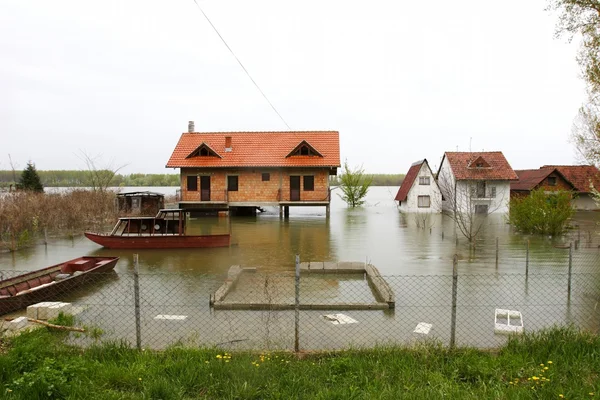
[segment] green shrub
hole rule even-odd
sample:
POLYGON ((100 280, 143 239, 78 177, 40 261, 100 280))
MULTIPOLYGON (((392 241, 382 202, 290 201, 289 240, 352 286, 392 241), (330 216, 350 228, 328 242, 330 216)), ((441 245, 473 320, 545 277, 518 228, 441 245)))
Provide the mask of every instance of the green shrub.
POLYGON ((538 234, 559 235, 564 232, 568 219, 572 216, 573 212, 571 204, 572 194, 566 191, 558 191, 550 193, 544 192, 541 188, 530 192, 530 196, 524 197, 511 198, 510 204, 509 223, 521 232, 529 234, 538 234))

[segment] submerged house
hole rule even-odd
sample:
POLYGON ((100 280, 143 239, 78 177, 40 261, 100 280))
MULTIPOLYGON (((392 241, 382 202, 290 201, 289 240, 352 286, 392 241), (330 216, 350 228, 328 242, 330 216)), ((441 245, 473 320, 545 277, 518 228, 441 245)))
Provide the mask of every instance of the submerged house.
POLYGON ((510 183, 519 179, 501 151, 493 152, 446 152, 443 157, 437 175, 438 184, 442 194, 442 210, 451 212, 455 210, 464 213, 507 213, 509 209, 510 189, 510 183))
POLYGON ((441 192, 434 175, 426 159, 423 159, 412 164, 403 181, 395 198, 399 203, 400 212, 414 213, 440 213, 442 209, 442 197, 441 192))
POLYGON ((547 167, 543 168, 526 170, 515 170, 519 179, 516 181, 511 182, 510 191, 511 189, 511 197, 520 197, 529 195, 530 192, 534 190, 541 189, 547 192, 562 190, 571 191, 576 191, 574 186, 556 167, 547 167))
POLYGON ((288 215, 290 206, 324 206, 329 214, 330 198, 329 175, 336 175, 340 166, 339 133, 335 131, 236 132, 195 132, 193 122, 190 122, 188 132, 182 134, 167 164, 166 168, 180 168, 181 183, 179 201, 179 207, 188 210, 252 212, 264 206, 278 206, 281 214, 288 215))
POLYGON ((598 210, 599 206, 595 201, 592 194, 592 187, 597 190, 600 189, 600 171, 594 165, 545 165, 539 169, 555 169, 562 174, 562 176, 572 184, 576 194, 572 203, 575 210, 598 210))

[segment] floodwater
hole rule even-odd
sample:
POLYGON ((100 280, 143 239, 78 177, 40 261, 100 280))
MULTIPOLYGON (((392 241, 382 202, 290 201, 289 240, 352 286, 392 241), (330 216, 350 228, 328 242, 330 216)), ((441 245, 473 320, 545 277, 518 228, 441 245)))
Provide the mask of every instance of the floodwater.
MULTIPOLYGON (((600 328, 599 315, 593 311, 600 298, 600 261, 596 228, 600 213, 588 212, 575 214, 572 225, 578 227, 562 238, 527 237, 514 232, 502 216, 488 216, 473 250, 455 229, 454 221, 440 215, 433 215, 426 218, 400 214, 393 199, 398 187, 372 187, 369 192, 366 206, 350 210, 333 191, 330 219, 325 217, 325 207, 290 208, 290 219, 281 219, 275 208, 254 217, 208 217, 191 219, 189 227, 191 233, 220 233, 232 230, 230 248, 170 250, 106 250, 78 235, 73 240, 61 238, 13 253, 0 253, 0 271, 33 270, 85 255, 114 255, 122 257, 115 270, 117 278, 82 291, 68 299, 87 307, 81 318, 101 326, 115 337, 124 337, 135 344, 135 329, 133 325, 132 288, 133 253, 139 253, 144 340, 149 346, 162 347, 178 340, 193 344, 240 343, 249 347, 290 347, 293 342, 293 311, 270 312, 252 311, 213 311, 208 304, 209 297, 225 279, 230 266, 258 267, 259 271, 290 276, 297 253, 302 261, 356 261, 372 263, 387 278, 396 295, 396 309, 387 311, 343 311, 360 322, 355 324, 333 325, 321 317, 327 312, 301 311, 301 342, 305 348, 334 348, 355 345, 415 340, 414 327, 419 322, 433 323, 432 337, 448 343, 452 298, 452 259, 458 254, 457 342, 481 346, 497 345, 503 341, 493 334, 495 308, 521 308, 525 327, 541 328, 556 323, 574 323, 596 331, 600 328), (569 250, 562 247, 578 238, 580 247, 572 255, 572 296, 568 297, 569 250), (188 315, 184 322, 154 320, 157 314, 188 315), (529 263, 525 259, 529 240, 529 263)), ((338 301, 368 302, 371 293, 364 278, 328 276, 304 282, 302 293, 338 301)), ((260 288, 237 287, 236 297, 243 295, 245 290, 264 290, 260 288)), ((170 194, 173 188, 146 188, 170 194)))

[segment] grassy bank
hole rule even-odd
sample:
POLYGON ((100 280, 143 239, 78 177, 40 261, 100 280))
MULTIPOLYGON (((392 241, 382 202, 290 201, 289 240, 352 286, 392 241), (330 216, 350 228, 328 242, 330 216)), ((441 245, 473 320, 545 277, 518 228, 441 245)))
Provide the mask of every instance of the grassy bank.
POLYGON ((218 349, 195 349, 173 348, 163 352, 142 351, 138 352, 120 344, 107 344, 83 350, 62 344, 63 333, 52 333, 44 328, 4 343, 0 363, 0 382, 4 397, 10 399, 57 398, 84 399, 295 399, 299 398, 322 399, 438 399, 442 398, 463 399, 550 399, 557 398, 579 399, 599 397, 600 341, 597 336, 565 329, 527 335, 511 340, 508 345, 496 352, 487 352, 470 349, 449 350, 432 344, 409 348, 383 348, 362 351, 354 350, 328 354, 311 354, 300 358, 288 353, 228 353, 218 349))
POLYGON ((0 250, 5 249, 12 251, 28 246, 43 236, 45 232, 49 235, 68 235, 81 232, 86 229, 98 229, 109 223, 114 223, 116 216, 114 203, 115 199, 115 193, 108 191, 73 190, 65 193, 43 193, 21 192, 6 193, 0 196, 0 250))

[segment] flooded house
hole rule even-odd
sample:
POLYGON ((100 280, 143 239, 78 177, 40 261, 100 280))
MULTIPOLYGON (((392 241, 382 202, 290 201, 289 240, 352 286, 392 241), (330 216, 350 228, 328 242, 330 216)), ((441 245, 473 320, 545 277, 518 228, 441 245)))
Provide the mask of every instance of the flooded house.
POLYGON ((444 211, 457 211, 468 214, 476 214, 507 213, 509 209, 510 191, 510 183, 519 179, 501 151, 491 152, 445 152, 437 174, 438 182, 443 197, 442 206, 444 211))
POLYGON ((395 198, 398 202, 400 211, 410 213, 440 213, 442 209, 442 197, 440 189, 433 173, 426 159, 423 159, 412 164, 406 175, 398 192, 395 198))
POLYGON ((536 169, 515 171, 520 179, 511 183, 511 196, 526 196, 533 190, 542 188, 546 192, 561 190, 566 190, 575 193, 572 202, 574 210, 596 210, 600 209, 594 199, 592 192, 592 187, 596 188, 600 188, 600 172, 594 165, 547 165, 536 169))
POLYGON ((289 208, 296 206, 322 206, 329 215, 331 195, 328 176, 335 175, 340 166, 339 133, 335 131, 287 131, 265 132, 195 132, 194 125, 191 120, 187 132, 182 134, 166 166, 166 168, 180 168, 181 185, 178 196, 179 207, 191 211, 229 211, 234 214, 253 213, 267 206, 279 207, 280 215, 289 215, 289 208))

